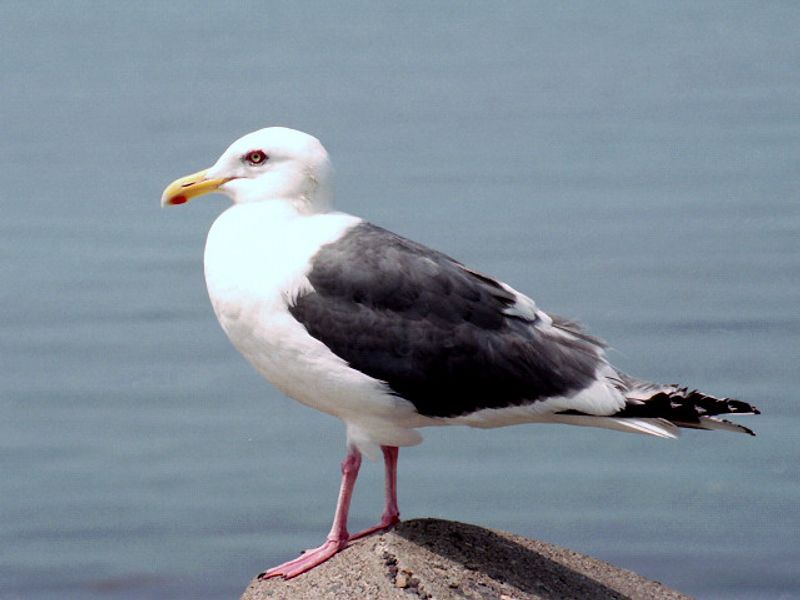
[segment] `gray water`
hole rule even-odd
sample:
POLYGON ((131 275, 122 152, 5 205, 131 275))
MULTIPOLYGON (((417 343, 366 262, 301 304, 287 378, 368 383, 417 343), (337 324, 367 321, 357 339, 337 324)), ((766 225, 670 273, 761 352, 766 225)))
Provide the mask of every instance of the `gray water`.
MULTIPOLYGON (((800 329, 800 6, 796 3, 497 3, 493 5, 301 3, 0 3, 0 148, 2 216, 0 220, 0 599, 212 599, 237 597, 253 574, 320 542, 329 527, 345 438, 340 423, 285 399, 257 376, 225 340, 207 300, 201 271, 206 230, 227 202, 215 196, 161 212, 157 200, 168 181, 211 164, 235 137, 263 126, 282 123, 321 137, 337 166, 338 206, 439 249, 532 295, 544 309, 578 318, 613 345, 612 360, 627 372, 753 401, 765 414, 747 420, 759 437, 689 431, 677 442, 582 428, 527 426, 487 431, 427 429, 425 444, 400 452, 400 504, 404 517, 438 516, 511 531, 586 552, 703 598, 800 598, 800 419, 796 410, 800 329)), ((363 469, 352 511, 354 528, 372 524, 381 509, 381 467, 370 463, 363 469)))

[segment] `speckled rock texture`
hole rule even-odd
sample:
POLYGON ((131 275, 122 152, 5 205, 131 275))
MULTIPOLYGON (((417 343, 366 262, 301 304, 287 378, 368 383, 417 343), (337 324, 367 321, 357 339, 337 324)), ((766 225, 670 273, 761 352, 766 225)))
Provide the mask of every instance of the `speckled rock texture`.
POLYGON ((399 523, 393 531, 360 540, 324 564, 292 580, 273 579, 261 581, 254 578, 240 600, 339 600, 344 599, 451 600, 532 600, 583 599, 685 600, 689 597, 628 571, 557 546, 467 524, 431 519, 419 519, 399 523))

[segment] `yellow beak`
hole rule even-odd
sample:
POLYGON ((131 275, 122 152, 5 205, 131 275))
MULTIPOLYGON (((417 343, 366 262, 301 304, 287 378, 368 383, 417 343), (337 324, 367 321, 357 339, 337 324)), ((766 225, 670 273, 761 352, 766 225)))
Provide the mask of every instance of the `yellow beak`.
POLYGON ((212 192, 218 189, 219 187, 234 178, 228 178, 206 179, 207 169, 193 174, 177 179, 166 187, 162 195, 161 202, 161 206, 176 205, 185 203, 192 198, 212 192))

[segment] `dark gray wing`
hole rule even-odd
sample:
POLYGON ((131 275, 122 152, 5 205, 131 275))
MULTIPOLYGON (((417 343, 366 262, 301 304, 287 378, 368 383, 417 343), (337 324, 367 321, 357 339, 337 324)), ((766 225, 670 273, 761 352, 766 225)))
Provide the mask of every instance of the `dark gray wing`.
POLYGON ((566 321, 552 325, 530 311, 514 310, 518 296, 495 280, 469 270, 451 258, 368 223, 360 223, 335 242, 322 247, 314 257, 308 277, 313 290, 295 299, 288 310, 314 336, 352 367, 388 384, 394 393, 412 402, 420 414, 440 417, 457 416, 483 409, 525 404, 583 389, 594 380, 601 353, 599 343, 566 321))

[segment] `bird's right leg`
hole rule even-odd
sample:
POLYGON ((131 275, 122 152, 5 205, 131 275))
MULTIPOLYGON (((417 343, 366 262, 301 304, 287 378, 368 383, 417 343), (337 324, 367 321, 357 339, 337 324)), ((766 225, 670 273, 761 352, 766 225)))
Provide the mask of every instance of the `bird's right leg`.
POLYGON ((263 579, 280 576, 289 579, 308 571, 327 560, 346 547, 350 537, 347 530, 347 518, 352 494, 362 459, 360 453, 356 448, 351 446, 341 465, 342 475, 341 485, 332 527, 324 543, 319 547, 307 550, 299 557, 270 569, 259 575, 259 579, 263 579))

